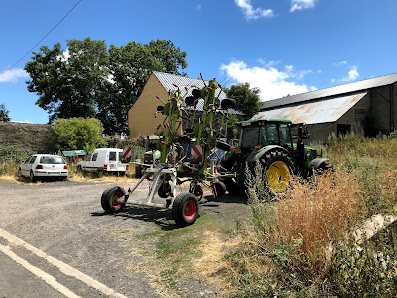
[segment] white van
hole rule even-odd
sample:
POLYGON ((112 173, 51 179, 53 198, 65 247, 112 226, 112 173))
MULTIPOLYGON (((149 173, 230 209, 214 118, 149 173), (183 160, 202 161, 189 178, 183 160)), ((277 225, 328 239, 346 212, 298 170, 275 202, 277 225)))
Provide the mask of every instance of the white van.
POLYGON ((77 169, 80 170, 87 171, 96 172, 100 175, 104 172, 111 172, 121 174, 125 174, 128 168, 128 164, 121 162, 123 153, 123 149, 111 148, 101 148, 96 150, 84 160, 77 164, 77 169))

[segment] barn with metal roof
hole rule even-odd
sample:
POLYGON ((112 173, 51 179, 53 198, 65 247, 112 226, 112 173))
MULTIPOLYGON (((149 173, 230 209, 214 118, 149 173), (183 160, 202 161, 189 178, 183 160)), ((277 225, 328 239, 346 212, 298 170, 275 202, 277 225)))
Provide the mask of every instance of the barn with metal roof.
POLYGON ((392 74, 328 88, 281 98, 264 102, 260 113, 253 117, 257 119, 289 119, 296 123, 300 123, 304 122, 308 125, 312 140, 327 141, 328 137, 332 132, 338 135, 350 132, 360 133, 363 132, 367 135, 375 135, 380 132, 387 133, 396 129, 395 124, 397 121, 397 106, 394 101, 397 96, 397 73, 392 74))
MULTIPOLYGON (((150 76, 141 94, 128 113, 128 122, 131 138, 135 138, 141 136, 152 135, 156 130, 157 126, 163 123, 165 116, 160 114, 159 113, 155 119, 154 115, 158 106, 162 104, 156 97, 157 96, 163 99, 168 99, 168 91, 178 88, 184 91, 187 87, 187 92, 186 96, 190 96, 193 89, 198 88, 200 89, 205 86, 203 80, 191 78, 183 76, 154 71, 150 76)), ((222 100, 226 98, 226 94, 219 87, 215 94, 222 100)), ((199 100, 196 108, 198 111, 202 111, 203 105, 203 100, 199 100)), ((229 109, 228 112, 233 114, 242 115, 241 111, 234 109, 229 109)))

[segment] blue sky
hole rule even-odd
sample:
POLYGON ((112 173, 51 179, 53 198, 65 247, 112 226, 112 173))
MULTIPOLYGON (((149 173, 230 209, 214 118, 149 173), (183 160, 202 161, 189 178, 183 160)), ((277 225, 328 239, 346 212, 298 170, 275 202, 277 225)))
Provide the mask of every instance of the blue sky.
MULTIPOLYGON (((397 72, 397 0, 200 0, 136 1, 82 0, 70 14, 36 49, 44 45, 52 46, 59 41, 65 50, 66 40, 90 38, 104 40, 108 46, 112 44, 120 46, 132 41, 143 43, 158 39, 170 40, 187 53, 188 68, 184 71, 191 77, 198 77, 201 72, 205 78, 214 78, 225 83, 251 82, 251 86, 260 87, 262 101, 365 79, 397 72)), ((79 0, 15 0, 11 1, 1 0, 0 34, 1 38, 0 55, 0 73, 7 69, 22 57, 59 22, 79 0)), ((48 123, 48 114, 36 105, 37 95, 27 91, 26 82, 29 78, 22 68, 32 58, 30 53, 13 68, 0 75, 0 104, 5 104, 12 121, 48 123)))

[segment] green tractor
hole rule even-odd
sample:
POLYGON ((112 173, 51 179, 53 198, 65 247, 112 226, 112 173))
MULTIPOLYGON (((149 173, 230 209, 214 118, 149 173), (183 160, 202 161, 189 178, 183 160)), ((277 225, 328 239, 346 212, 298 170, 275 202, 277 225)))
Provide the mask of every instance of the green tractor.
MULTIPOLYGON (((245 174, 245 169, 247 165, 250 170, 254 170, 258 161, 263 169, 263 179, 266 186, 272 193, 281 193, 285 191, 289 185, 293 174, 306 178, 316 171, 320 172, 332 169, 327 159, 322 157, 322 153, 318 154, 316 149, 312 147, 304 145, 303 139, 310 138, 305 123, 293 124, 291 120, 271 119, 266 120, 252 120, 240 122, 241 129, 241 133, 238 146, 229 151, 226 143, 221 149, 228 150, 222 161, 221 166, 226 170, 237 174, 235 178, 227 178, 223 180, 226 187, 229 192, 233 192, 235 188, 244 186, 245 174)), ((219 149, 223 144, 217 144, 219 149)))

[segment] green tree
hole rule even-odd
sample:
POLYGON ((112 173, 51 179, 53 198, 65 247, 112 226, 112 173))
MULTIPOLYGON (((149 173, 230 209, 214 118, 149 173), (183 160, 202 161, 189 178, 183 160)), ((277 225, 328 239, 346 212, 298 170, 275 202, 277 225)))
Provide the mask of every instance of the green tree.
POLYGON ((9 122, 11 120, 9 116, 9 111, 6 109, 4 104, 1 104, 0 107, 0 122, 9 122))
POLYGON ((31 80, 27 82, 29 91, 37 93, 40 97, 36 103, 50 114, 50 122, 58 118, 85 117, 95 117, 102 121, 105 134, 112 135, 128 134, 128 126, 127 113, 142 91, 149 76, 153 70, 179 74, 179 70, 186 68, 186 53, 177 48, 171 41, 159 40, 144 44, 132 42, 120 47, 111 45, 108 51, 104 41, 92 40, 88 37, 84 40, 67 40, 67 51, 62 50, 59 42, 51 49, 44 45, 39 53, 33 53, 32 61, 26 63, 25 70, 31 75, 31 80))
POLYGON ((104 41, 94 41, 87 37, 84 41, 76 40, 67 40, 67 51, 63 51, 59 43, 55 44, 52 50, 45 46, 40 49, 42 53, 34 53, 33 60, 26 63, 25 70, 31 75, 31 80, 27 82, 29 92, 35 92, 40 96, 36 104, 50 113, 50 122, 58 118, 85 117, 96 117, 96 102, 101 95, 104 84, 108 75, 108 71, 106 67, 107 61, 107 50, 104 41))
POLYGON ((108 97, 102 97, 98 104, 98 117, 104 125, 105 133, 111 135, 123 133, 128 134, 128 122, 127 115, 128 111, 135 102, 141 93, 152 71, 159 71, 176 74, 181 74, 178 69, 187 67, 186 59, 186 53, 175 47, 171 41, 157 40, 145 45, 135 42, 131 42, 126 45, 119 47, 111 45, 108 54, 109 63, 108 65, 111 79, 107 83, 108 97))
POLYGON ((106 145, 106 143, 102 136, 103 130, 102 124, 98 119, 92 118, 71 118, 69 119, 59 119, 55 120, 55 124, 53 127, 55 135, 53 142, 53 146, 55 150, 69 150, 84 149, 87 153, 91 153, 98 147, 106 145))
POLYGON ((249 119, 251 118, 260 111, 261 104, 259 95, 260 91, 258 87, 250 88, 250 83, 240 83, 237 85, 231 85, 228 89, 227 87, 225 91, 228 97, 234 99, 238 108, 245 114, 245 119, 249 119))

